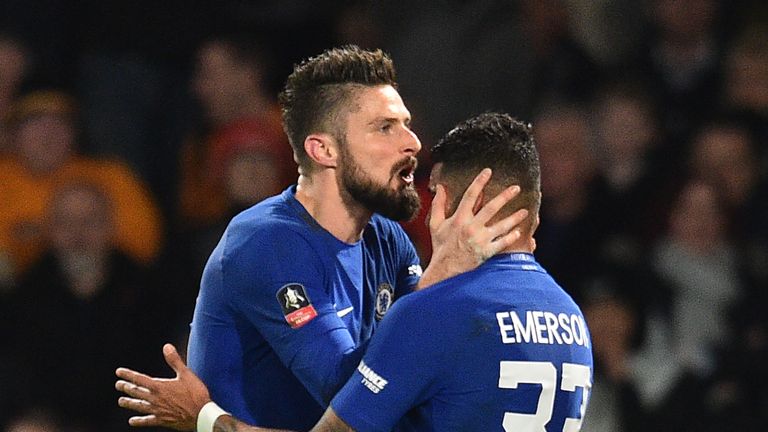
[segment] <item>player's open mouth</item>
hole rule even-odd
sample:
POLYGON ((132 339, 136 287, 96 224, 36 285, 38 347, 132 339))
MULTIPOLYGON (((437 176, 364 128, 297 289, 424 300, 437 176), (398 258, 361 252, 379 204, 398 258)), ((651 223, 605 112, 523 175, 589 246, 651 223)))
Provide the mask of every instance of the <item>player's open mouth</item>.
POLYGON ((397 177, 404 183, 406 187, 412 187, 414 182, 414 175, 418 165, 418 160, 414 157, 410 157, 393 166, 392 175, 393 178, 397 177))
POLYGON ((399 173, 400 178, 408 185, 409 185, 413 184, 414 178, 415 167, 411 166, 403 169, 399 173))

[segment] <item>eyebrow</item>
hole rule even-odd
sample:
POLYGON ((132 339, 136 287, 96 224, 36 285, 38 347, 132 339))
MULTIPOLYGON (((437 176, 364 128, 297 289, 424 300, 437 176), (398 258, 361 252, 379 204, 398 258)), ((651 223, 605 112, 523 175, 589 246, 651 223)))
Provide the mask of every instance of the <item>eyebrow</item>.
MULTIPOLYGON (((370 125, 374 125, 378 123, 386 122, 387 123, 396 123, 400 122, 401 119, 398 117, 376 117, 367 124, 370 125)), ((408 117, 403 120, 404 125, 410 126, 411 122, 411 117, 408 117)))

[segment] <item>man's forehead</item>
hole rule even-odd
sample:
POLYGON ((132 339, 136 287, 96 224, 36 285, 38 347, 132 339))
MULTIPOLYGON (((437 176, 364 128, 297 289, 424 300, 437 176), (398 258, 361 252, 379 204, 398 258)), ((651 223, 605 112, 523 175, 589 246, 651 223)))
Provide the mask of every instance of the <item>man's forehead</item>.
POLYGON ((357 105, 357 110, 352 111, 361 114, 368 118, 373 118, 377 117, 386 118, 396 118, 405 117, 410 118, 410 114, 397 90, 388 84, 371 87, 366 86, 355 92, 354 105, 357 105))

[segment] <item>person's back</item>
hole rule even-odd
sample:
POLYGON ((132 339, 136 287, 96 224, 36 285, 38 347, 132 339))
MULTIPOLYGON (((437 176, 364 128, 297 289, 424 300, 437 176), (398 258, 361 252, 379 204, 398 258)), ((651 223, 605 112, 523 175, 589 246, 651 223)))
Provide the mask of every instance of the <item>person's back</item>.
POLYGON ((521 237, 477 268, 400 299, 380 326, 356 372, 332 402, 331 418, 336 417, 352 431, 453 431, 576 432, 580 430, 592 383, 593 365, 590 337, 583 314, 573 300, 537 262, 533 255, 536 245, 533 235, 538 225, 541 199, 540 167, 531 127, 505 114, 485 113, 460 123, 431 149, 435 164, 430 175, 430 188, 437 196, 445 192, 447 213, 459 210, 458 197, 466 190, 471 172, 479 166, 491 166, 495 178, 486 186, 492 190, 509 183, 520 185, 521 193, 504 211, 508 213, 524 207, 530 215, 519 227, 521 237))
POLYGON ((532 255, 524 253, 498 254, 476 270, 460 275, 408 296, 395 305, 372 342, 355 376, 334 401, 334 407, 341 418, 357 430, 382 430, 396 419, 402 417, 397 430, 438 431, 461 431, 500 430, 520 432, 572 430, 580 422, 585 409, 592 377, 591 344, 583 316, 574 302, 535 261, 532 255), (377 407, 374 413, 369 408, 363 415, 353 411, 356 403, 344 399, 349 387, 368 386, 371 392, 354 392, 359 403, 368 408, 377 407), (400 347, 395 351, 386 341, 398 341, 400 347))

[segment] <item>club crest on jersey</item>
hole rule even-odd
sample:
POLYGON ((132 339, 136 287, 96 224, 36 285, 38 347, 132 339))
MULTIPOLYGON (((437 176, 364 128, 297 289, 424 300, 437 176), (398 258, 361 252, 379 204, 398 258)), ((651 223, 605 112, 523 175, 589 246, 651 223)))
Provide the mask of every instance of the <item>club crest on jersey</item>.
POLYGON ((292 328, 296 329, 302 327, 318 315, 310 300, 303 285, 296 283, 292 283, 286 285, 279 289, 276 296, 286 320, 292 328))
POLYGON ((392 286, 388 283, 384 282, 378 286, 375 307, 375 316, 376 320, 381 320, 388 311, 393 301, 394 297, 394 290, 392 286))

